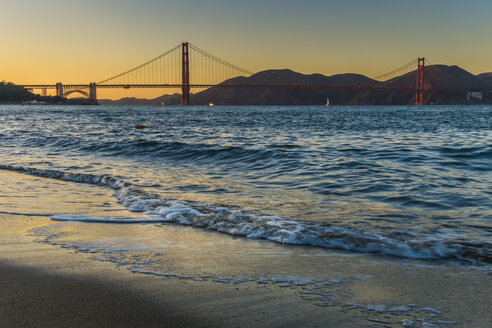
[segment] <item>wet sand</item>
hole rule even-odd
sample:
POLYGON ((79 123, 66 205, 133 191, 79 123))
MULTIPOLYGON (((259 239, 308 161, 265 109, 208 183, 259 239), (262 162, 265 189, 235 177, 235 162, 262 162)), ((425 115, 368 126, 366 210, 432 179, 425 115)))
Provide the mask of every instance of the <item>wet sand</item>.
MULTIPOLYGON (((490 313, 492 276, 481 270, 453 265, 361 255, 247 240, 198 229, 167 225, 119 225, 75 223, 65 224, 56 223, 47 216, 12 215, 3 213, 0 217, 0 327, 402 327, 411 320, 413 327, 490 327, 492 317, 490 313), (254 277, 275 277, 275 273, 285 272, 300 277, 321 277, 326 280, 304 285, 291 284, 287 287, 276 281, 251 280, 242 283, 222 282, 213 279, 183 279, 178 276, 168 277, 134 271, 131 264, 107 260, 98 253, 62 246, 86 241, 113 240, 113 238, 127 244, 132 239, 146 243, 155 238, 167 253, 159 255, 170 273, 194 274, 195 278, 207 272, 228 273, 233 277, 240 273, 254 277), (32 232, 40 227, 56 227, 48 235, 52 236, 50 242, 32 232)), ((0 171, 0 204, 3 211, 41 213, 78 213, 82 211, 103 215, 108 208, 122 216, 126 210, 114 202, 111 190, 0 171)))
POLYGON ((136 288, 132 289, 116 285, 114 281, 110 282, 106 278, 94 276, 73 277, 52 272, 43 272, 37 269, 15 266, 2 263, 0 270, 0 305, 2 309, 0 316, 0 326, 5 327, 154 327, 188 327, 209 326, 207 322, 202 322, 190 311, 178 310, 177 305, 171 303, 172 298, 165 301, 156 302, 147 297, 143 291, 136 288))
POLYGON ((354 327, 364 327, 364 320, 348 318, 341 313, 333 310, 333 316, 326 316, 326 312, 320 313, 309 303, 299 305, 299 297, 296 291, 285 289, 274 289, 252 284, 238 286, 176 279, 164 279, 150 275, 132 273, 126 268, 116 266, 112 263, 95 261, 85 254, 34 242, 29 232, 34 227, 49 223, 49 219, 44 217, 29 217, 0 214, 0 221, 7 228, 0 233, 0 327, 285 327, 324 326, 342 327, 346 325, 354 327))
MULTIPOLYGON (((350 286, 351 303, 343 307, 338 306, 328 307, 320 306, 316 293, 311 294, 311 289, 281 288, 273 284, 260 284, 256 282, 237 284, 224 284, 211 281, 197 281, 174 278, 164 278, 153 275, 131 272, 127 267, 108 262, 95 261, 90 255, 50 245, 34 242, 28 231, 34 226, 49 223, 47 218, 12 216, 0 214, 1 223, 9 222, 9 233, 0 233, 0 327, 404 327, 403 320, 411 320, 414 327, 488 327, 491 318, 487 310, 490 304, 490 275, 464 273, 458 268, 443 275, 442 270, 426 269, 409 272, 405 268, 398 271, 390 266, 358 267, 358 271, 372 276, 368 281, 350 286), (437 308, 444 313, 444 318, 432 308, 415 313, 386 311, 383 305, 400 300, 402 302, 409 299, 420 301, 420 305, 434 304, 442 299, 446 308, 437 308), (351 304, 371 304, 366 309, 351 304), (430 325, 429 321, 433 319, 439 324, 430 325), (418 316, 427 320, 419 322, 418 316)), ((348 267, 361 265, 359 260, 344 264, 348 267)))

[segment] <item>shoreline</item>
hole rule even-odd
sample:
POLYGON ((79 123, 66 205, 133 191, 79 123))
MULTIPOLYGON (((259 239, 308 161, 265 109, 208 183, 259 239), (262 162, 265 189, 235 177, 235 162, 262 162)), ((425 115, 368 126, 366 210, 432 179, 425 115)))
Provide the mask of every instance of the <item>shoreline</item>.
POLYGON ((133 272, 112 262, 97 261, 88 254, 39 242, 28 232, 34 228, 50 224, 49 218, 18 216, 0 214, 0 221, 4 224, 8 221, 15 222, 6 226, 11 229, 0 234, 0 307, 0 327, 198 327, 313 327, 317 326, 346 327, 365 327, 367 322, 362 318, 355 317, 351 318, 333 309, 329 317, 307 302, 300 302, 297 291, 250 283, 237 285, 172 278, 165 278, 149 274, 133 272))
POLYGON ((0 171, 3 183, 0 206, 6 212, 31 214, 26 215, 0 214, 0 274, 1 304, 0 326, 15 327, 133 327, 137 326, 164 327, 402 327, 402 322, 411 321, 414 326, 445 327, 452 322, 454 327, 487 327, 492 319, 488 310, 492 275, 477 269, 436 263, 339 252, 309 247, 283 245, 234 237, 202 229, 164 224, 132 224, 119 225, 99 223, 57 222, 51 220, 48 213, 87 214, 92 215, 135 216, 116 201, 111 190, 91 185, 35 177, 16 172, 0 171))

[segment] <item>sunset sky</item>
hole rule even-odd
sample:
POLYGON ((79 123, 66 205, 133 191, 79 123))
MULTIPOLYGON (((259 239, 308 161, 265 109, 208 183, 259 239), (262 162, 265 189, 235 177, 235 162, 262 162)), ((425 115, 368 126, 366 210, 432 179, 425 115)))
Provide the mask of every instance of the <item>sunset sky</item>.
MULTIPOLYGON (((433 64, 458 65, 475 74, 492 71, 492 45, 490 41, 492 4, 491 0, 436 0, 432 1, 358 0, 331 1, 327 0, 214 0, 202 1, 180 0, 88 0, 81 1, 61 0, 0 0, 0 27, 2 32, 0 58, 0 79, 17 83, 75 83, 99 81, 145 62, 184 41, 188 41, 223 59, 254 72, 272 68, 288 68, 304 73, 321 73, 327 75, 350 72, 374 76, 387 72, 416 58, 425 56, 433 64)), ((127 96, 158 96, 162 91, 119 90, 98 92, 100 98, 127 96)))

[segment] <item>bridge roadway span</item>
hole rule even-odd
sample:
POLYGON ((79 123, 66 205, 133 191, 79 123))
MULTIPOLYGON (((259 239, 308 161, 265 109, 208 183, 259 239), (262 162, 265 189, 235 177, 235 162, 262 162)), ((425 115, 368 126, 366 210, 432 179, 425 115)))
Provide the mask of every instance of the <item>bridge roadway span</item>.
MULTIPOLYGON (((408 88, 364 86, 345 86, 323 85, 293 85, 245 84, 190 84, 189 87, 192 88, 204 89, 213 87, 222 88, 251 88, 274 89, 314 89, 337 90, 384 91, 409 92, 415 92, 421 90, 414 88, 408 88)), ((87 89, 91 87, 91 85, 97 86, 97 88, 116 89, 121 88, 125 89, 138 88, 159 88, 163 89, 170 88, 182 88, 182 84, 97 84, 63 84, 63 89, 67 89, 71 90, 76 89, 87 89)), ((19 85, 22 87, 29 89, 55 89, 59 86, 55 84, 30 84, 28 85, 19 85)), ((442 92, 449 93, 467 93, 467 91, 454 91, 446 90, 422 89, 423 92, 428 93, 442 92)))

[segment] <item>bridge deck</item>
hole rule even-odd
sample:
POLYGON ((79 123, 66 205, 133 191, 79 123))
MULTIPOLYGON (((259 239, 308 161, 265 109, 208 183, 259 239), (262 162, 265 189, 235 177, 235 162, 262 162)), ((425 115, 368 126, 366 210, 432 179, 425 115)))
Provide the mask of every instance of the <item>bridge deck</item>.
MULTIPOLYGON (((190 84, 189 87, 192 88, 202 89, 214 87, 223 88, 251 88, 274 89, 295 89, 300 90, 304 89, 333 90, 371 91, 383 91, 406 92, 410 93, 419 91, 419 89, 413 88, 406 88, 386 87, 382 86, 378 87, 372 86, 345 86, 323 85, 275 85, 263 84, 259 85, 251 84, 190 84)), ((101 84, 95 86, 99 89, 119 89, 158 88, 162 89, 175 88, 182 88, 182 84, 101 84)), ((459 90, 447 90, 423 89, 420 91, 427 93, 442 93, 465 94, 469 91, 459 90)), ((20 85, 21 87, 33 89, 56 89, 56 84, 31 84, 27 85, 20 85)), ((86 89, 90 88, 90 84, 64 84, 63 89, 86 89)))

